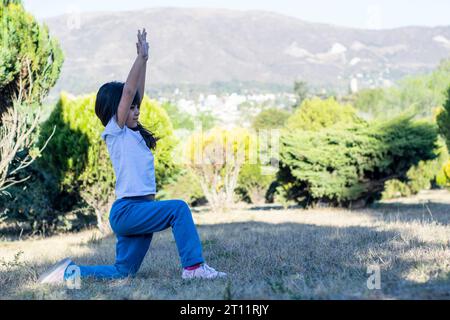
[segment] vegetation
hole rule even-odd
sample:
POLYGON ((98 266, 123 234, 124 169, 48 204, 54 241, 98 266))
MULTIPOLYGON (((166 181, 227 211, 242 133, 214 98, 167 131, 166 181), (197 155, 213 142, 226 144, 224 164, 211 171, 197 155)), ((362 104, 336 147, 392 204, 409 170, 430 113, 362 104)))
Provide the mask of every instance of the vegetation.
POLYGON ((412 121, 411 117, 401 117, 385 122, 362 125, 355 125, 349 128, 329 128, 316 132, 301 130, 291 131, 282 136, 281 157, 281 168, 277 179, 285 184, 291 184, 288 191, 288 196, 303 205, 308 206, 323 202, 333 205, 349 206, 356 203, 369 203, 380 198, 385 182, 394 178, 403 180, 410 167, 417 164, 422 160, 430 160, 436 158, 434 151, 437 146, 437 130, 432 124, 422 121, 412 121))
MULTIPOLYGON (((201 132, 195 132, 189 139, 185 147, 186 162, 187 166, 197 175, 204 194, 210 205, 215 210, 224 211, 228 210, 235 201, 235 190, 237 186, 239 174, 242 166, 246 163, 250 163, 252 154, 256 156, 256 148, 255 140, 246 129, 238 128, 231 130, 216 127, 205 133, 201 132)), ((256 157, 252 161, 257 161, 256 157)))
POLYGON ((284 127, 285 124, 290 115, 288 111, 272 107, 261 111, 252 121, 252 128, 256 130, 277 129, 284 127))
POLYGON ((424 117, 431 118, 436 108, 442 106, 445 101, 445 94, 447 89, 450 85, 450 60, 443 60, 435 71, 429 74, 418 76, 411 76, 402 80, 395 86, 383 89, 379 88, 362 90, 356 94, 353 100, 355 108, 360 112, 370 118, 383 119, 388 119, 396 116, 404 112, 410 112, 415 114, 419 117, 424 117))
POLYGON ((38 105, 54 85, 59 76, 64 59, 62 51, 56 39, 50 37, 47 25, 41 26, 32 15, 25 11, 21 1, 11 1, 3 0, 0 4, 0 98, 0 115, 5 112, 7 108, 12 106, 14 100, 22 101, 28 105, 38 105))
POLYGON ((356 111, 351 105, 342 105, 333 98, 329 98, 324 100, 319 98, 313 98, 304 101, 301 106, 297 109, 293 115, 288 118, 286 126, 290 130, 298 129, 310 131, 316 131, 338 124, 344 125, 346 124, 363 123, 364 121, 357 116, 356 111))

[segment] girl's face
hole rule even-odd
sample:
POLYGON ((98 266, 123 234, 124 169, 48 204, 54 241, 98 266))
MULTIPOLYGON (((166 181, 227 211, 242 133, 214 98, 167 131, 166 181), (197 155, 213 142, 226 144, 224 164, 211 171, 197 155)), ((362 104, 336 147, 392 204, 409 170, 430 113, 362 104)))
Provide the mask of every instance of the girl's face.
POLYGON ((133 128, 136 127, 138 123, 140 111, 139 113, 139 108, 137 105, 133 105, 133 103, 130 107, 130 112, 129 110, 128 117, 126 122, 126 126, 129 128, 133 128))

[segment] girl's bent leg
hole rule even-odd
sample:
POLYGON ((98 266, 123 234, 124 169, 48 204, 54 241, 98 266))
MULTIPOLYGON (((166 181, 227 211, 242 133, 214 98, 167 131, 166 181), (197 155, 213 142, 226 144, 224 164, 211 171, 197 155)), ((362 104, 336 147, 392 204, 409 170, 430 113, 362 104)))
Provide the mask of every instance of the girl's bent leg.
POLYGON ((135 275, 139 269, 146 254, 149 248, 153 236, 153 232, 145 235, 127 236, 121 236, 117 235, 116 252, 116 261, 114 266, 121 274, 130 275, 135 275))
POLYGON ((187 203, 181 200, 163 200, 161 201, 139 201, 130 203, 126 210, 117 210, 110 218, 111 226, 116 233, 125 236, 154 233, 171 227, 174 235, 182 266, 185 267, 204 262, 201 244, 192 216, 190 209, 187 203))
MULTIPOLYGON (((81 278, 92 277, 102 279, 115 279, 124 278, 130 276, 134 276, 139 269, 144 258, 148 250, 153 234, 149 234, 147 235, 130 236, 126 237, 122 236, 117 236, 116 251, 116 261, 114 265, 84 266, 79 266, 81 278)), ((69 276, 66 271, 66 278, 69 276)))

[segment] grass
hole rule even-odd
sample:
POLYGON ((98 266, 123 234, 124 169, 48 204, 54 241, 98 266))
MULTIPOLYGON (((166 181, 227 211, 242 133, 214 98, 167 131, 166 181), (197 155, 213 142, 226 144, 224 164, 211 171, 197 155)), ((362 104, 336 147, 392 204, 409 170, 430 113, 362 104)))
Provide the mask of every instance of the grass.
POLYGON ((56 261, 69 256, 80 265, 113 264, 115 254, 115 240, 114 235, 103 237, 93 230, 41 239, 0 242, 0 299, 371 299, 450 299, 450 194, 445 191, 428 191, 411 198, 384 202, 364 210, 348 210, 324 208, 309 210, 268 206, 238 208, 227 214, 219 214, 193 208, 193 215, 202 241, 205 260, 212 266, 229 274, 229 279, 183 281, 176 246, 170 229, 155 234, 149 251, 136 277, 122 281, 82 280, 81 290, 72 290, 64 286, 43 286, 35 283, 38 275, 56 261), (372 264, 380 267, 381 289, 369 290, 366 284, 370 275, 367 271, 372 264))

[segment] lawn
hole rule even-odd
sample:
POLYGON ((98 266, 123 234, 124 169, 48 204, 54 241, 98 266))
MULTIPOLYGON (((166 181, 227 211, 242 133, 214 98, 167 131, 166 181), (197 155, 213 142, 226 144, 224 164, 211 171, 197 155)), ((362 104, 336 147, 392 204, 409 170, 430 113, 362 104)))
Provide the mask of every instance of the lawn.
POLYGON ((423 192, 414 197, 380 203, 366 209, 351 210, 324 208, 307 210, 269 205, 261 207, 239 207, 227 214, 212 213, 204 208, 193 209, 193 215, 203 244, 204 256, 209 265, 229 274, 228 279, 182 281, 180 264, 171 229, 155 234, 149 251, 136 277, 124 280, 105 281, 82 279, 81 289, 70 289, 66 286, 36 285, 37 276, 54 262, 68 256, 81 265, 113 264, 115 255, 115 239, 113 235, 102 237, 95 229, 73 234, 65 234, 43 239, 39 238, 11 241, 3 237, 0 243, 0 299, 446 299, 450 298, 450 193, 441 190, 423 192), (367 272, 374 266, 380 270, 380 289, 368 289, 368 280, 373 274, 367 272))

